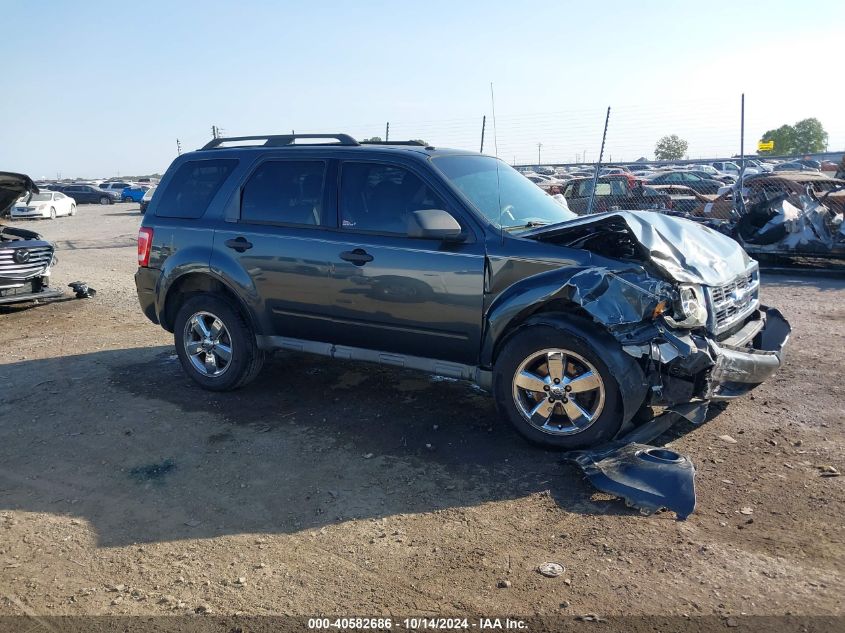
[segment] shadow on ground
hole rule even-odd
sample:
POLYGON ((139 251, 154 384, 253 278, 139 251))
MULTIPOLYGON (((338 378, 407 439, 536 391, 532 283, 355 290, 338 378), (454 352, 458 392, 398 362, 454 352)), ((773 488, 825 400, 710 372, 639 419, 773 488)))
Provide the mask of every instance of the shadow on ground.
POLYGON ((621 501, 598 497, 576 466, 561 462, 560 454, 527 444, 508 424, 499 421, 491 398, 467 384, 396 369, 288 354, 272 358, 256 381, 238 392, 219 394, 200 390, 183 374, 173 349, 159 348, 107 351, 55 359, 23 361, 0 367, 0 510, 13 509, 78 517, 90 521, 101 546, 247 533, 289 533, 350 520, 463 508, 549 491, 555 501, 568 511, 583 514, 632 514, 621 501))

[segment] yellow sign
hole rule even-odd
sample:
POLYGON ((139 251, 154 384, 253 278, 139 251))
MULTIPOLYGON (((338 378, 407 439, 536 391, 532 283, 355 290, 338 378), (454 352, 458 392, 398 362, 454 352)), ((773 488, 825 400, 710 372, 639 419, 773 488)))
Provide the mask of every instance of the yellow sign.
POLYGON ((758 151, 772 151, 774 148, 774 140, 768 141, 758 141, 758 151))

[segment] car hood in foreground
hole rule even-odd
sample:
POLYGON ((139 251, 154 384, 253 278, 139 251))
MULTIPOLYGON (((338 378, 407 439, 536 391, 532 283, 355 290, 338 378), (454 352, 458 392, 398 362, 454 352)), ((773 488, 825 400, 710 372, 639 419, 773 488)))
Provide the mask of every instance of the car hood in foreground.
POLYGON ((521 234, 520 237, 585 249, 610 258, 645 258, 670 279, 680 282, 716 286, 724 284, 747 271, 751 264, 751 259, 737 243, 727 236, 689 220, 649 211, 617 211, 581 217, 564 223, 546 226, 521 234), (639 252, 631 253, 632 247, 639 252))
POLYGON ((38 193, 38 188, 30 178, 23 174, 8 172, 0 172, 0 213, 16 203, 21 196, 31 192, 38 193))

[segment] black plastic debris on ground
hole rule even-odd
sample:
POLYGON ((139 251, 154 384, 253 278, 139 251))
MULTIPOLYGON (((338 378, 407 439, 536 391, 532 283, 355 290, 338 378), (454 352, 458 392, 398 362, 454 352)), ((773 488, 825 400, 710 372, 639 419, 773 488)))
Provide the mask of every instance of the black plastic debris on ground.
POLYGON ((76 281, 71 283, 67 285, 74 291, 76 298, 80 299, 83 298, 90 298, 96 295, 96 290, 88 286, 86 282, 76 281))
POLYGON ((164 476, 171 472, 176 468, 176 463, 169 459, 162 461, 162 462, 135 467, 129 471, 130 476, 140 482, 161 482, 164 476))
POLYGON ((646 515, 665 509, 675 512, 678 520, 684 520, 694 511, 696 502, 694 478, 696 469, 689 458, 672 450, 647 444, 661 435, 682 418, 698 424, 705 419, 707 404, 665 413, 640 426, 621 438, 591 450, 571 451, 565 454, 565 459, 577 463, 589 480, 598 490, 624 499, 627 505, 638 509, 646 515))

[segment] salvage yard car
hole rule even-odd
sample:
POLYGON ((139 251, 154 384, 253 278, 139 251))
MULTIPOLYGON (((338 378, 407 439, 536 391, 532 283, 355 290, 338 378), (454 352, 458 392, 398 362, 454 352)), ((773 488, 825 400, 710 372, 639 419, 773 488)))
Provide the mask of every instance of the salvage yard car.
POLYGON ((68 196, 74 198, 77 204, 93 203, 94 204, 98 203, 104 205, 113 204, 120 201, 120 191, 114 190, 104 190, 94 185, 82 184, 61 185, 58 190, 68 196))
MULTIPOLYGON (((650 186, 643 180, 628 174, 614 174, 599 177, 596 183, 592 212, 599 212, 611 210, 666 209, 673 207, 669 196, 650 186)), ((573 179, 566 184, 563 193, 571 210, 579 214, 587 213, 591 193, 593 189, 593 177, 573 179)))
MULTIPOLYGON (((40 235, 32 231, 0 224, 0 304, 14 303, 61 296, 62 291, 54 290, 49 286, 51 268, 55 264, 53 244, 42 239, 40 235)), ((27 196, 31 193, 38 195, 38 190, 30 178, 22 174, 6 172, 0 172, 0 214, 22 196, 27 196)))
POLYGON ((11 219, 55 219, 59 216, 72 216, 76 214, 76 201, 60 192, 48 191, 41 191, 35 194, 27 194, 19 200, 11 210, 11 219))
POLYGON ((469 380, 493 392, 499 411, 530 441, 565 449, 601 444, 613 438, 639 412, 658 404, 687 416, 714 400, 729 400, 747 393, 777 370, 791 328, 778 310, 759 305, 759 268, 733 239, 695 223, 654 212, 620 211, 577 217, 499 159, 470 152, 434 148, 415 141, 373 145, 336 134, 221 138, 176 159, 165 174, 139 229, 136 283, 142 313, 173 334, 178 356, 185 373, 203 388, 220 392, 241 387, 256 377, 268 351, 280 349, 383 364, 469 380))
POLYGON ((139 202, 140 208, 140 213, 144 214, 154 194, 157 187, 153 185, 144 193, 139 202))

